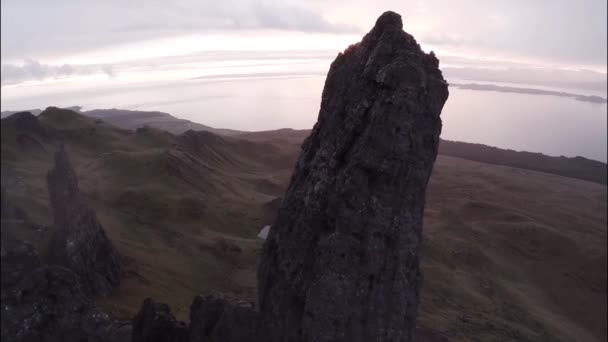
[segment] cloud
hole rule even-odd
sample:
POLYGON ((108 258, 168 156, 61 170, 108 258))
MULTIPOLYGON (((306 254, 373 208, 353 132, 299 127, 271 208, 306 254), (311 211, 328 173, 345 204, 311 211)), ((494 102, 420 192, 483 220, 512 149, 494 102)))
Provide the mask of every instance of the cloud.
POLYGON ((104 73, 110 77, 114 76, 112 65, 71 65, 67 64, 59 65, 53 65, 43 64, 34 60, 26 60, 23 64, 19 65, 13 64, 1 64, 1 82, 2 86, 20 83, 25 81, 38 80, 53 79, 74 76, 89 75, 93 74, 104 73))
POLYGON ((469 44, 474 43, 471 39, 459 35, 451 34, 444 34, 428 33, 421 36, 419 40, 424 42, 426 44, 442 46, 442 45, 455 46, 460 46, 469 44))
MULTIPOLYGON (((175 0, 170 2, 158 0, 103 1, 83 0, 1 0, 1 55, 4 63, 33 57, 40 60, 55 59, 77 52, 88 51, 153 39, 171 38, 184 35, 223 31, 266 29, 311 32, 361 34, 369 29, 382 11, 391 9, 403 14, 405 27, 422 44, 430 44, 439 53, 445 53, 519 59, 541 60, 549 63, 587 65, 605 69, 607 54, 606 18, 607 2, 594 0, 538 0, 534 1, 520 0, 507 1, 449 0, 308 0, 304 2, 293 0, 175 0)), ((169 55, 172 46, 167 46, 169 55)))
POLYGON ((368 30, 378 15, 388 8, 403 15, 404 29, 415 36, 419 43, 433 45, 436 53, 484 56, 505 59, 530 60, 556 64, 587 65, 605 70, 607 55, 607 0, 513 0, 509 1, 451 0, 308 0, 307 5, 322 12, 324 17, 357 25, 368 30))
POLYGON ((279 2, 272 3, 266 2, 259 2, 253 4, 251 13, 253 13, 258 27, 280 29, 297 30, 311 32, 357 32, 358 30, 353 26, 330 23, 317 13, 309 9, 293 5, 289 6, 284 5, 278 6, 279 2))
POLYGON ((331 22, 325 19, 320 12, 288 1, 258 0, 226 0, 222 1, 210 0, 179 0, 168 2, 153 0, 111 1, 97 2, 90 1, 58 0, 54 2, 26 0, 21 1, 3 0, 1 4, 1 51, 3 59, 21 59, 36 56, 64 55, 73 52, 138 41, 212 31, 269 29, 294 31, 336 33, 359 32, 355 26, 331 22))
POLYGON ((495 56, 506 58, 526 59, 558 64, 587 65, 606 66, 607 50, 607 2, 591 0, 572 1, 568 0, 502 1, 487 1, 483 2, 468 0, 448 3, 440 0, 428 0, 436 11, 428 18, 421 18, 426 28, 420 35, 422 43, 435 44, 447 50, 453 49, 465 53, 465 49, 469 50, 468 54, 495 56))
MULTIPOLYGON (((182 1, 173 2, 171 6, 160 8, 156 6, 144 6, 137 10, 137 16, 133 16, 126 21, 118 23, 113 30, 117 32, 152 32, 165 31, 169 32, 182 31, 215 30, 270 29, 310 32, 358 32, 359 30, 354 26, 337 23, 330 23, 319 13, 308 8, 285 1, 255 0, 225 0, 220 2, 214 1, 182 1)), ((111 11, 131 11, 126 8, 118 8, 111 11)))

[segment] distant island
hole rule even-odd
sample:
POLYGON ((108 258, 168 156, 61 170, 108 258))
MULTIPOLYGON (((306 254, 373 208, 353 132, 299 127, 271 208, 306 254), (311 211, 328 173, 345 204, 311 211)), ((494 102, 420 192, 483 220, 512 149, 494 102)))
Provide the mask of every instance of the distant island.
POLYGON ((529 94, 534 95, 547 95, 572 98, 579 101, 595 103, 607 103, 607 99, 599 96, 591 95, 584 95, 565 92, 554 91, 531 88, 524 88, 504 86, 500 86, 488 84, 480 84, 472 83, 466 84, 450 83, 450 86, 464 89, 482 91, 491 91, 507 93, 529 94))

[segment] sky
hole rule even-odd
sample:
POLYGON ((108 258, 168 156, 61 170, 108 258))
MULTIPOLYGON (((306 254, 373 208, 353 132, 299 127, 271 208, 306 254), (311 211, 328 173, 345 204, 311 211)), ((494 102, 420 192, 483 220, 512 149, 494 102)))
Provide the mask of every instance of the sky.
POLYGON ((413 34, 426 50, 433 50, 447 61, 459 60, 479 68, 480 63, 495 62, 494 69, 555 69, 568 72, 581 71, 579 82, 593 82, 605 78, 607 53, 606 16, 606 0, 491 0, 487 1, 467 0, 381 0, 377 1, 343 0, 272 1, 242 0, 204 1, 188 0, 167 1, 147 0, 115 1, 59 0, 55 1, 1 0, 1 40, 2 86, 34 80, 44 80, 102 73, 112 78, 122 67, 149 62, 169 64, 210 51, 319 51, 336 53, 357 40, 373 26, 375 19, 385 10, 393 10, 403 15, 405 30, 413 34))

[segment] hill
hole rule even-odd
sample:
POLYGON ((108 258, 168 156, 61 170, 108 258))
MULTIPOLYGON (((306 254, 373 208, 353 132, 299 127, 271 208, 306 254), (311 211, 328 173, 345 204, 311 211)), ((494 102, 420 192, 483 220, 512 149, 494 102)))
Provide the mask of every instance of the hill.
POLYGON ((601 162, 581 157, 548 156, 541 153, 536 153, 497 148, 481 144, 470 143, 442 140, 439 149, 439 153, 444 155, 462 158, 480 162, 526 169, 580 179, 606 185, 608 180, 607 167, 606 163, 601 162))
MULTIPOLYGON (((498 148, 481 144, 452 141, 441 139, 439 153, 444 155, 457 157, 481 162, 527 169, 595 182, 604 185, 608 184, 608 169, 605 163, 581 157, 548 156, 541 153, 536 153, 498 148)), ((135 111, 116 109, 99 109, 88 111, 80 111, 80 106, 66 108, 87 116, 102 120, 116 127, 131 130, 148 127, 166 131, 175 134, 181 134, 189 130, 196 131, 205 131, 224 136, 233 136, 244 140, 257 142, 286 143, 293 147, 298 148, 306 137, 310 134, 310 130, 305 129, 301 130, 287 128, 275 130, 251 132, 246 132, 219 128, 215 128, 175 117, 167 113, 152 111, 135 111)), ((18 113, 15 111, 3 112, 3 117, 18 113)), ((31 112, 37 116, 42 111, 38 109, 31 112)))
MULTIPOLYGON (((14 110, 2 111, 0 114, 0 118, 5 118, 17 113, 24 112, 28 112, 32 114, 37 116, 38 115, 44 111, 41 109, 32 109, 28 110, 14 110)), ((68 109, 76 112, 80 112, 81 107, 79 106, 70 106, 72 107, 67 107, 64 109, 68 109)))
MULTIPOLYGON (((51 234, 51 219, 45 177, 52 164, 52 154, 62 140, 78 175, 81 188, 118 251, 127 258, 127 278, 109 298, 97 300, 99 305, 128 319, 138 310, 145 296, 170 304, 180 319, 185 319, 193 295, 220 291, 251 300, 255 297, 255 270, 262 242, 256 237, 262 226, 272 223, 277 197, 282 197, 306 131, 280 131, 245 133, 231 136, 191 131, 177 135, 149 127, 133 131, 117 128, 105 122, 67 110, 49 108, 37 117, 23 113, 1 120, 2 188, 13 207, 25 214, 2 220, 2 237, 11 236, 31 241, 43 255, 51 234)), ((424 236, 425 252, 422 267, 425 276, 419 320, 420 341, 537 341, 600 341, 606 339, 606 257, 607 187, 596 183, 518 168, 488 164, 444 155, 439 156, 428 188, 424 236)))
MULTIPOLYGON (((17 113, 22 112, 23 112, 25 111, 1 111, 0 116, 1 118, 5 118, 17 113)), ((33 109, 29 110, 25 110, 26 113, 27 112, 29 112, 33 114, 34 115, 38 115, 43 111, 40 109, 33 109)))
POLYGON ((180 134, 189 130, 200 131, 209 131, 218 134, 228 135, 238 133, 237 131, 226 129, 220 129, 214 128, 187 120, 177 118, 167 113, 155 111, 136 111, 116 109, 96 109, 89 111, 83 111, 82 114, 103 120, 113 125, 121 128, 134 130, 146 126, 165 130, 174 134, 180 134))
MULTIPOLYGON (((579 179, 606 185, 608 181, 608 166, 604 163, 582 157, 547 156, 541 153, 536 153, 498 148, 481 144, 453 141, 441 139, 438 154, 466 159, 479 162, 525 169, 579 179)), ((282 129, 282 130, 251 132, 244 132, 234 136, 251 141, 281 141, 293 145, 299 145, 310 134, 310 130, 304 130, 282 129)))

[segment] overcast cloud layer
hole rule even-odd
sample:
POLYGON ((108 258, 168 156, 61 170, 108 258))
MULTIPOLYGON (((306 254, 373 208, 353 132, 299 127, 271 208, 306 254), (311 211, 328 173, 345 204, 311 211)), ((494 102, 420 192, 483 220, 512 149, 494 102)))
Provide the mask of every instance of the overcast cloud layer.
POLYGON ((479 51, 497 56, 529 58, 562 63, 605 66, 607 57, 606 32, 606 0, 513 0, 509 1, 447 0, 381 0, 372 2, 360 0, 307 1, 237 0, 208 1, 196 0, 160 1, 156 0, 106 1, 68 0, 44 1, 19 0, 3 0, 1 17, 2 59, 41 59, 49 55, 57 55, 139 40, 215 30, 240 30, 266 28, 312 32, 353 33, 367 31, 381 12, 390 9, 405 15, 405 25, 422 43, 441 47, 445 46, 462 50, 479 51))
POLYGON ((321 14, 311 9, 284 1, 229 0, 215 1, 180 0, 176 1, 138 0, 128 1, 100 1, 60 0, 54 1, 2 0, 2 59, 41 58, 39 56, 68 54, 77 51, 142 40, 213 31, 259 29, 273 29, 312 32, 352 32, 358 29, 348 23, 330 23, 323 18, 321 14))
POLYGON ((114 77, 116 73, 154 60, 159 63, 150 66, 172 65, 201 58, 200 51, 254 51, 324 50, 326 60, 368 31, 379 14, 389 9, 399 12, 404 16, 405 29, 414 35, 424 48, 436 50, 447 71, 456 77, 510 81, 514 79, 538 78, 537 83, 550 78, 560 81, 605 88, 607 48, 606 0, 513 0, 509 1, 447 0, 331 0, 286 1, 260 0, 226 0, 218 1, 192 0, 160 1, 156 0, 106 1, 68 0, 44 1, 21 0, 1 0, 1 34, 2 86, 13 85, 22 82, 98 74, 114 77), (601 73, 582 70, 591 69, 601 73))

